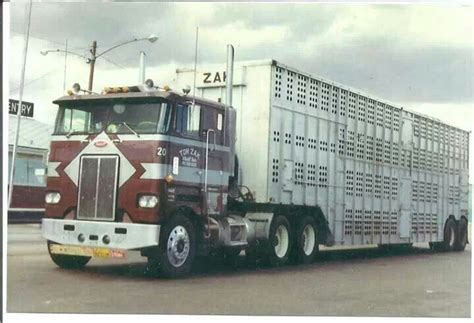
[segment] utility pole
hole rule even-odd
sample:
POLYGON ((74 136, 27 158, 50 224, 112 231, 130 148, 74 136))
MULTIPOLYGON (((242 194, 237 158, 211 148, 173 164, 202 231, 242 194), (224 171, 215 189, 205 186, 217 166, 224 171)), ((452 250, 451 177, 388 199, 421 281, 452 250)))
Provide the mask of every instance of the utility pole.
MULTIPOLYGON (((66 50, 59 49, 53 50, 43 50, 39 52, 45 57, 49 52, 65 52, 65 54, 72 54, 80 57, 86 60, 88 64, 90 64, 89 82, 88 87, 88 92, 92 92, 95 64, 96 60, 103 55, 116 48, 133 42, 148 40, 151 44, 158 40, 158 36, 151 34, 150 36, 143 38, 134 38, 131 40, 115 45, 108 49, 101 52, 101 53, 97 54, 97 41, 93 41, 90 51, 90 58, 80 54, 68 51, 67 46, 67 40, 66 43, 66 50)), ((65 70, 66 68, 66 62, 67 56, 65 56, 65 70)))
POLYGON ((91 55, 90 68, 89 81, 88 90, 91 91, 92 91, 93 83, 94 72, 96 57, 97 41, 93 41, 91 51, 91 55))

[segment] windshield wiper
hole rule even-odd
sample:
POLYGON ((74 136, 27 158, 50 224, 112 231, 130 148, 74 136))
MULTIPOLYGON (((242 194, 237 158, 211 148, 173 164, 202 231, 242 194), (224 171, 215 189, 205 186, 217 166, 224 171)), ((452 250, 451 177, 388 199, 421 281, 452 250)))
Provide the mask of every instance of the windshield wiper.
POLYGON ((140 135, 127 124, 126 122, 124 122, 120 123, 127 127, 127 129, 128 129, 139 138, 140 138, 140 135))

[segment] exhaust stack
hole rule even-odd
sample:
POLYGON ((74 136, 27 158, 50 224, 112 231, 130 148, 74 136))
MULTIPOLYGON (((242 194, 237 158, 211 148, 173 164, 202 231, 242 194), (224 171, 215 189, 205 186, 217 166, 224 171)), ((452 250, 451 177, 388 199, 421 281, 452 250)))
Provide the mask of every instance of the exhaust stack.
POLYGON ((138 84, 145 84, 145 68, 146 70, 145 63, 145 56, 146 56, 145 52, 141 51, 140 54, 139 71, 138 84))
POLYGON ((226 103, 228 106, 232 106, 232 100, 233 80, 233 76, 234 54, 234 50, 233 46, 229 44, 228 46, 227 44, 227 60, 226 81, 226 103))

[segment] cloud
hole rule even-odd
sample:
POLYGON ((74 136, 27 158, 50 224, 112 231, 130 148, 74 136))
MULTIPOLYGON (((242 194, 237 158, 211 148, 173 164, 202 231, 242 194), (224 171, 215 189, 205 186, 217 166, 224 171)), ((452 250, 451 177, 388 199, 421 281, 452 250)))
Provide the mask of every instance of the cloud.
MULTIPOLYGON (((142 42, 126 45, 110 52, 105 58, 97 61, 95 83, 97 91, 106 85, 136 83, 139 52, 143 49, 147 54, 148 74, 160 83, 172 83, 175 67, 192 67, 194 56, 195 28, 199 25, 199 64, 225 63, 226 43, 232 43, 236 49, 236 60, 248 60, 274 58, 285 64, 298 68, 394 102, 408 102, 414 106, 433 107, 425 111, 436 111, 453 106, 471 107, 473 100, 473 7, 429 5, 375 5, 266 3, 57 3, 33 3, 30 47, 27 67, 25 97, 52 110, 50 102, 62 93, 64 56, 53 53, 47 56, 40 56, 39 50, 61 48, 67 38, 70 50, 86 55, 92 40, 97 40, 100 51, 134 37, 142 37, 153 33, 159 35, 159 40, 153 44, 142 42)), ((18 88, 23 43, 24 3, 11 3, 10 76, 10 89, 18 88)), ((68 56, 67 73, 67 85, 77 82, 86 87, 89 66, 79 58, 68 56)), ((459 124, 463 124, 465 118, 460 117, 459 124)))

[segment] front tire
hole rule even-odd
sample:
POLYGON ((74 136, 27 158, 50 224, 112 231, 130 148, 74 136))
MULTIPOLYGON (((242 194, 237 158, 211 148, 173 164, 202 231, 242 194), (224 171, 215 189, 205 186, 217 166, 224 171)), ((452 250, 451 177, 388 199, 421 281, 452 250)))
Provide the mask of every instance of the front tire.
POLYGON ((91 257, 83 256, 66 255, 60 254, 55 254, 51 253, 51 247, 52 245, 56 245, 57 244, 53 242, 48 240, 47 244, 48 248, 48 252, 52 260, 55 264, 61 268, 68 269, 79 269, 84 267, 91 259, 91 257))
POLYGON ((190 273, 195 257, 197 243, 195 229, 191 221, 185 215, 177 214, 170 219, 163 227, 161 233, 160 244, 158 254, 150 256, 148 260, 152 268, 156 266, 159 271, 164 277, 171 278, 176 278, 183 277, 190 273))
POLYGON ((275 217, 272 221, 270 228, 270 232, 269 239, 266 252, 268 261, 271 265, 277 267, 282 266, 288 262, 291 248, 292 242, 291 228, 288 220, 283 216, 280 215, 275 217))

